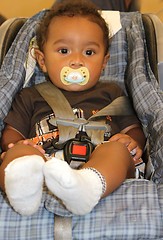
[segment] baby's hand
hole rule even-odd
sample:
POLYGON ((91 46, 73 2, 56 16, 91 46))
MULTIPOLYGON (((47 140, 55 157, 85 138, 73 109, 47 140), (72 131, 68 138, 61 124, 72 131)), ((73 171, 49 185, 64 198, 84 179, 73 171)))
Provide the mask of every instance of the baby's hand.
POLYGON ((0 156, 1 161, 3 161, 4 157, 6 153, 7 152, 2 152, 0 156))
MULTIPOLYGON (((37 149, 43 154, 45 154, 45 150, 39 145, 37 145, 32 142, 32 140, 28 139, 24 139, 26 140, 21 140, 18 142, 16 144, 21 144, 28 145, 32 146, 37 149)), ((12 148, 15 144, 13 143, 10 143, 8 146, 8 148, 12 148)))
POLYGON ((125 145, 128 149, 130 153, 134 156, 133 159, 136 160, 140 158, 141 158, 143 152, 141 148, 140 148, 135 140, 128 135, 127 134, 119 133, 117 134, 116 134, 109 139, 109 141, 117 141, 122 143, 125 144, 125 145))
MULTIPOLYGON (((20 144, 29 145, 37 149, 40 153, 45 154, 45 150, 40 146, 35 144, 30 140, 28 139, 24 139, 26 140, 21 140, 16 143, 12 143, 8 144, 8 149, 12 149, 11 148, 15 146, 13 145, 20 144)), ((5 158, 6 151, 4 153, 3 151, 0 157, 0 158, 3 162, 4 156, 5 158)))

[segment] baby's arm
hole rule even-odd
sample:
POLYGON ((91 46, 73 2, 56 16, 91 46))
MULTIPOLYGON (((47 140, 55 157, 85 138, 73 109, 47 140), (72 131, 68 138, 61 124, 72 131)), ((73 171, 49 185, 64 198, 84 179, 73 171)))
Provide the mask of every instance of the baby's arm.
POLYGON ((14 144, 20 141, 25 139, 25 137, 19 132, 14 128, 11 126, 7 124, 3 131, 1 141, 1 146, 3 151, 7 151, 10 146, 11 143, 14 144))
POLYGON ((7 150, 11 148, 17 143, 18 143, 26 145, 30 145, 30 146, 35 148, 39 150, 43 155, 45 152, 42 147, 35 144, 30 140, 29 139, 25 139, 25 137, 19 132, 14 128, 7 124, 3 132, 1 141, 1 145, 3 153, 2 152, 1 157, 2 161, 5 155, 7 150))

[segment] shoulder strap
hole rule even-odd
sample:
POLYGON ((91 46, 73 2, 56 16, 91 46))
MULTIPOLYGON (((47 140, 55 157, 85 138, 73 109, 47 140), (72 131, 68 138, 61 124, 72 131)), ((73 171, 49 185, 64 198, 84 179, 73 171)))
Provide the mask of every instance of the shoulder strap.
POLYGON ((122 116, 133 115, 134 113, 134 111, 132 107, 128 97, 126 96, 120 96, 114 100, 108 105, 90 117, 89 119, 94 120, 97 118, 104 116, 109 116, 107 115, 114 116, 122 116))
POLYGON ((61 91, 50 82, 45 82, 34 86, 41 95, 47 102, 52 109, 55 114, 56 118, 55 122, 50 123, 58 126, 59 132, 59 142, 64 142, 70 139, 70 138, 74 138, 80 126, 84 125, 86 131, 91 140, 95 145, 101 142, 103 138, 105 132, 109 130, 105 123, 98 122, 100 118, 108 115, 113 116, 120 115, 118 116, 131 115, 134 113, 129 100, 127 96, 122 96, 116 99, 110 104, 105 107, 89 118, 88 121, 84 119, 82 120, 76 119, 72 109, 69 103, 61 91))
POLYGON ((35 87, 39 92, 43 98, 44 98, 55 113, 55 116, 64 119, 66 114, 66 118, 72 120, 74 119, 74 114, 72 109, 69 103, 65 97, 59 89, 49 81, 36 85, 35 86, 35 87))
MULTIPOLYGON (((123 116, 132 115, 133 113, 133 108, 132 108, 128 97, 126 96, 123 96, 119 97, 114 100, 108 105, 93 115, 89 118, 89 121, 98 121, 99 119, 100 118, 106 116, 123 116)), ((98 144, 103 141, 103 137, 105 132, 104 130, 92 131, 92 129, 87 129, 87 133, 93 143, 98 144)), ((89 125, 88 126, 89 128, 89 125)))
MULTIPOLYGON (((69 103, 65 97, 60 90, 56 87, 50 82, 45 82, 34 86, 40 94, 47 102, 52 109, 55 114, 56 118, 61 119, 65 119, 65 115, 67 120, 74 120, 75 117, 72 109, 69 103)), ((77 130, 77 129, 72 126, 67 127, 58 123, 57 125, 59 130, 59 142, 64 142, 70 139, 75 137, 77 130)))

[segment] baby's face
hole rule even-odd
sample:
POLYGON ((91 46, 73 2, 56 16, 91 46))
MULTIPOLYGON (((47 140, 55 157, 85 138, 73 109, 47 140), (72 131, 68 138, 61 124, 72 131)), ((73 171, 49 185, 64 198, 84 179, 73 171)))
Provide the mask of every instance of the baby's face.
POLYGON ((83 17, 68 17, 57 17, 53 19, 49 26, 47 40, 43 48, 43 57, 42 61, 44 65, 42 68, 44 72, 47 72, 52 82, 58 87, 65 90, 72 91, 82 91, 90 88, 94 86, 98 81, 102 71, 104 68, 108 59, 105 55, 104 38, 102 30, 98 24, 94 23, 83 17))

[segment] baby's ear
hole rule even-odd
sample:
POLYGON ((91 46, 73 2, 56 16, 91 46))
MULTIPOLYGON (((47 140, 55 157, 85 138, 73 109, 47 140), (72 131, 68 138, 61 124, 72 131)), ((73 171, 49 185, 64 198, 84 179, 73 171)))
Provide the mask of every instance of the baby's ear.
POLYGON ((104 70, 110 57, 110 54, 109 53, 104 56, 103 66, 103 70, 104 70))
POLYGON ((42 53, 39 49, 35 48, 35 56, 38 63, 41 69, 45 74, 47 71, 45 63, 43 51, 42 53))

